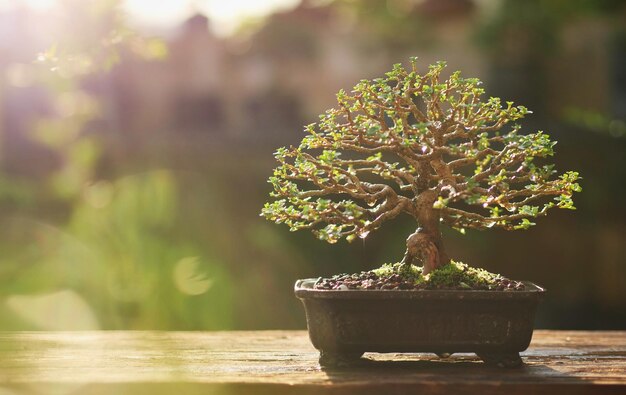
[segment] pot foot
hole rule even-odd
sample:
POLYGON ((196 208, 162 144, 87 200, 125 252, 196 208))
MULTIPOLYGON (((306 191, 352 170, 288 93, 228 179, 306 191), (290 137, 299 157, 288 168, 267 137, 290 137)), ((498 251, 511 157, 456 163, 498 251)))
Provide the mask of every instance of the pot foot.
POLYGON ((327 351, 321 350, 319 360, 321 367, 326 368, 338 368, 351 366, 357 364, 364 352, 345 352, 327 351))
POLYGON ((501 353, 476 353, 483 361, 485 363, 492 366, 497 366, 503 368, 514 368, 522 366, 523 362, 518 352, 503 352, 501 353))

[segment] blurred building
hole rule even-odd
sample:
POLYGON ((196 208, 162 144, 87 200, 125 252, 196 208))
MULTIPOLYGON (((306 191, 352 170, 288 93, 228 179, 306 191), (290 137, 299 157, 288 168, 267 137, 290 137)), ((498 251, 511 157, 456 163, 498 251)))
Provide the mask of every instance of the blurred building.
MULTIPOLYGON (((288 136, 297 136, 304 122, 314 121, 319 113, 333 105, 335 93, 340 89, 350 89, 360 78, 377 76, 389 68, 390 64, 403 61, 416 54, 415 48, 402 48, 401 52, 371 47, 370 42, 376 39, 376 30, 356 22, 357 15, 348 9, 331 5, 317 6, 304 2, 294 9, 273 15, 257 29, 244 38, 220 39, 211 33, 208 18, 198 14, 186 21, 168 44, 170 54, 164 62, 148 62, 130 54, 101 84, 110 91, 102 93, 113 97, 111 104, 117 107, 106 117, 119 119, 121 128, 132 134, 149 134, 164 130, 175 135, 201 133, 227 136, 274 144, 288 136)), ((437 19, 435 35, 439 45, 417 51, 423 60, 424 67, 437 59, 448 59, 452 68, 463 69, 467 75, 486 75, 486 65, 477 49, 470 45, 474 9, 469 1, 462 1, 463 7, 448 7, 434 6, 429 2, 410 8, 407 12, 437 19)))

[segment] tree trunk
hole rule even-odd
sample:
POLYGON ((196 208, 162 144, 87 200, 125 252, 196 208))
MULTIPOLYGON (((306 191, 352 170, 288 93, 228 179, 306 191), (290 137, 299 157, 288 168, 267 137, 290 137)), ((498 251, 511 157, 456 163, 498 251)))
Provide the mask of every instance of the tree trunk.
POLYGON ((423 192, 416 198, 414 208, 415 216, 420 226, 415 233, 411 234, 407 239, 406 243, 407 247, 402 263, 407 264, 412 264, 417 260, 422 262, 423 268, 423 273, 427 274, 439 267, 449 263, 450 259, 445 251, 439 227, 439 223, 440 217, 439 210, 433 208, 433 205, 437 198, 438 194, 432 190, 428 190, 423 192))
POLYGON ((405 264, 411 264, 421 262, 423 266, 423 274, 427 274, 439 267, 449 263, 450 259, 445 251, 440 234, 437 238, 428 233, 422 228, 418 228, 417 231, 409 236, 406 241, 407 248, 402 263, 405 264))

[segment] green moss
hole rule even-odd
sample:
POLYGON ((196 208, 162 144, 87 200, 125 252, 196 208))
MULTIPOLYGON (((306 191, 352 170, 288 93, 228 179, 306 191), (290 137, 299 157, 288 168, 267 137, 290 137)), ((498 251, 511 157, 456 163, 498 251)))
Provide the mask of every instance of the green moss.
POLYGON ((379 268, 371 271, 380 278, 387 278, 393 275, 398 275, 405 281, 422 284, 427 288, 484 288, 495 284, 500 275, 492 273, 480 268, 475 268, 461 262, 450 261, 452 263, 445 265, 426 275, 422 275, 422 268, 414 265, 403 265, 399 263, 389 264, 385 264, 379 268))
POLYGON ((501 276, 482 269, 472 267, 460 262, 451 261, 451 263, 441 267, 427 275, 427 283, 434 288, 460 287, 467 288, 474 288, 484 286, 488 286, 494 284, 496 279, 501 276))
POLYGON ((422 268, 414 265, 404 265, 400 263, 386 263, 379 268, 371 271, 375 274, 380 278, 386 278, 391 276, 395 274, 400 276, 403 280, 420 284, 425 282, 425 278, 422 273, 422 268))

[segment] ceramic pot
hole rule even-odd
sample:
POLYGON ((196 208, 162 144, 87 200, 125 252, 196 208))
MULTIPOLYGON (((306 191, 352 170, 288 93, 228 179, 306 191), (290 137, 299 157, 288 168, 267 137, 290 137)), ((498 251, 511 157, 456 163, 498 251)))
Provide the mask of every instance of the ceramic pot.
POLYGON ((524 291, 441 290, 314 290, 315 278, 296 281, 295 294, 304 304, 309 335, 314 347, 320 350, 320 365, 328 367, 349 364, 359 360, 364 352, 431 352, 444 357, 456 352, 475 352, 484 362, 504 367, 516 367, 523 363, 518 353, 527 349, 532 336, 536 309, 546 291, 537 285, 526 282, 524 291))

